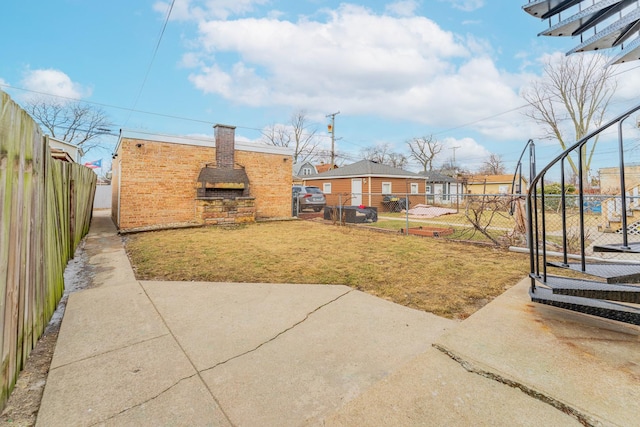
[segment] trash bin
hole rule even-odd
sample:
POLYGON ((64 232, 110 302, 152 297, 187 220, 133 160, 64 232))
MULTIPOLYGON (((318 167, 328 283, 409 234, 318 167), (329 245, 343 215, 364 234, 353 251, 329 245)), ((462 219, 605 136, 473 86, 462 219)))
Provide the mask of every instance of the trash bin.
POLYGON ((368 223, 377 222, 377 208, 373 207, 345 206, 340 207, 338 206, 326 206, 324 212, 324 220, 337 220, 342 212, 343 219, 345 223, 368 223))

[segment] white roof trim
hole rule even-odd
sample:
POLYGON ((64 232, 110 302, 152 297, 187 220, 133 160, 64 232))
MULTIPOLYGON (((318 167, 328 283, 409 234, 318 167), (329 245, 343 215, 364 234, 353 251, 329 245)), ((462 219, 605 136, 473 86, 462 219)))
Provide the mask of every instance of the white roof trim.
POLYGON ((64 145, 77 149, 79 148, 79 146, 75 144, 53 137, 49 136, 49 140, 54 141, 60 144, 64 145))
MULTIPOLYGON (((187 145, 210 147, 215 147, 215 138, 203 136, 182 136, 152 133, 140 131, 121 130, 119 139, 114 152, 118 151, 122 138, 144 140, 152 142, 160 142, 187 145)), ((235 140, 235 150, 273 154, 291 156, 293 155, 293 149, 286 147, 271 146, 271 145, 235 140)))

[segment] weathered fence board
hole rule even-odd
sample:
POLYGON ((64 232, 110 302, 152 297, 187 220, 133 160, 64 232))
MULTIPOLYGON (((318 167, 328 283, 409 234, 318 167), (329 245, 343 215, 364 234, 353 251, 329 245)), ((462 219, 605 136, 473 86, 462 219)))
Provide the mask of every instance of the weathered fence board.
POLYGON ((64 290, 63 274, 67 263, 89 228, 97 178, 93 170, 77 164, 58 161, 51 157, 48 142, 33 119, 4 93, 0 91, 0 320, 0 409, 4 406, 20 371, 55 310, 64 290))

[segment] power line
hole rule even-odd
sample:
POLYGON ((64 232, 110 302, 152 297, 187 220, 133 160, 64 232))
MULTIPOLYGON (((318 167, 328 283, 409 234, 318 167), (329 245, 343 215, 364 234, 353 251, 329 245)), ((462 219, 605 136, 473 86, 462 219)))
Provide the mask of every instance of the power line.
MULTIPOLYGON (((158 50, 175 2, 175 0, 172 0, 153 53, 153 56, 148 68, 143 82, 133 107, 130 108, 109 104, 83 100, 44 92, 31 90, 6 84, 0 83, 0 87, 6 87, 12 89, 54 97, 94 105, 126 111, 130 113, 125 124, 129 119, 132 112, 179 120, 198 123, 211 124, 210 120, 195 119, 186 117, 149 111, 139 110, 135 108, 140 97, 158 50)), ((436 132, 432 132, 432 135, 437 135, 464 128, 528 107, 529 103, 504 111, 453 127, 436 132)), ((235 126, 238 128, 262 132, 264 129, 248 126, 235 126)), ((640 65, 636 66, 612 75, 617 76, 638 68, 640 68, 640 65)), ((331 137, 334 135, 317 135, 323 138, 331 137)), ((351 145, 362 146, 354 142, 350 142, 351 145)))
POLYGON ((174 6, 175 0, 172 0, 159 35, 150 61, 145 74, 141 85, 137 95, 134 102, 133 106, 130 110, 129 114, 122 127, 126 127, 132 113, 136 108, 145 86, 153 64, 155 60, 158 50, 169 20, 174 6))
MULTIPOLYGON (((93 101, 84 100, 77 98, 62 96, 40 91, 31 90, 6 84, 0 83, 0 87, 5 87, 10 89, 17 90, 53 97, 76 102, 81 102, 87 104, 108 108, 148 115, 173 119, 196 123, 211 124, 210 120, 197 119, 168 114, 135 109, 127 107, 123 107, 111 104, 102 103, 93 101)), ((262 131, 262 129, 246 126, 236 126, 236 128, 259 131, 262 131)), ((320 136, 325 137, 325 135, 321 135, 320 136)))

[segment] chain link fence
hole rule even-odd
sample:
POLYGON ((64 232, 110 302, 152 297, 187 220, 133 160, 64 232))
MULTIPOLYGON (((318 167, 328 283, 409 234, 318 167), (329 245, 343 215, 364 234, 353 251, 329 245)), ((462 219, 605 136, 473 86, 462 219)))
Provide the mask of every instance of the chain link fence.
MULTIPOLYGON (((344 193, 340 194, 325 194, 326 204, 324 219, 338 224, 359 223, 364 226, 406 234, 411 234, 490 244, 495 246, 528 248, 526 196, 522 195, 486 194, 450 194, 444 195, 401 193, 390 194, 372 193, 344 193), (375 211, 375 216, 363 217, 368 209, 375 211)), ((565 244, 569 253, 579 253, 581 244, 580 231, 584 229, 584 242, 588 255, 593 255, 592 246, 621 242, 620 230, 621 224, 620 197, 615 195, 586 195, 583 199, 584 213, 581 224, 578 195, 565 195, 566 207, 562 212, 561 195, 546 194, 544 198, 544 219, 541 213, 533 220, 542 225, 543 220, 547 238, 544 244, 549 252, 561 251, 565 244)), ((631 202, 627 208, 627 218, 631 234, 640 242, 640 195, 630 197, 631 202)), ((598 256, 608 258, 625 258, 619 254, 599 254, 598 256)), ((541 207, 542 197, 538 196, 533 199, 541 207)), ((537 241, 538 247, 544 243, 537 241)))

